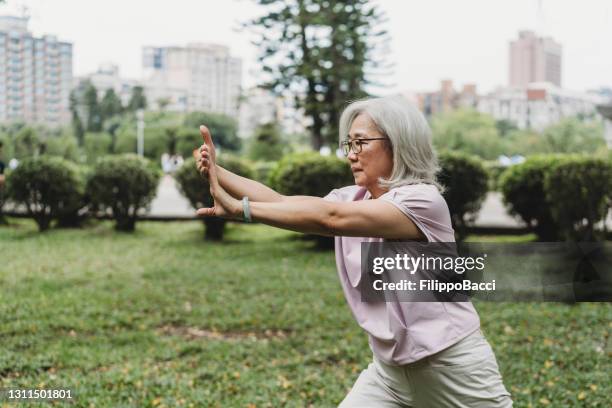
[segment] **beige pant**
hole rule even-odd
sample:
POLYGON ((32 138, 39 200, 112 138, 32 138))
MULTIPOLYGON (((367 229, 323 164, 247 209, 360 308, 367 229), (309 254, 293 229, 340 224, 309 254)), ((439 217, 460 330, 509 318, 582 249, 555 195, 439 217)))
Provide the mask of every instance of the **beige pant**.
POLYGON ((510 395, 504 386, 493 351, 481 331, 477 330, 461 341, 442 351, 411 364, 400 366, 392 366, 384 363, 374 356, 374 361, 362 372, 351 390, 339 406, 342 408, 376 408, 380 407, 443 408, 465 407, 474 408, 500 408, 513 407, 510 395))

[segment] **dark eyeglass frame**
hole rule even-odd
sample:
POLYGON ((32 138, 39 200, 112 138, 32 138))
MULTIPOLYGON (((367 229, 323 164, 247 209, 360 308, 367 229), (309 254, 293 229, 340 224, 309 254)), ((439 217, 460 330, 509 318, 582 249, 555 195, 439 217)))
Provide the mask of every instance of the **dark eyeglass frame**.
POLYGON ((340 147, 343 153, 347 158, 351 150, 356 154, 361 153, 363 145, 368 143, 359 143, 363 141, 382 140, 388 140, 388 138, 384 137, 382 138, 358 138, 351 140, 346 140, 340 143, 340 147))

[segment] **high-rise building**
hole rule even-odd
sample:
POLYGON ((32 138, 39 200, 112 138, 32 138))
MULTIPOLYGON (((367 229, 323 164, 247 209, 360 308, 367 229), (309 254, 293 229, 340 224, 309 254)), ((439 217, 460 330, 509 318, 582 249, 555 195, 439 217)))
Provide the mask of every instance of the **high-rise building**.
POLYGON ((0 16, 0 122, 23 121, 33 123, 42 123, 50 125, 57 125, 69 122, 70 118, 69 105, 69 97, 72 84, 72 43, 58 41, 55 36, 47 35, 36 39, 28 30, 28 17, 0 16))
POLYGON ((526 87, 529 83, 536 82, 549 82, 557 86, 561 87, 562 71, 562 46, 549 37, 538 37, 533 31, 520 31, 518 39, 510 42, 509 53, 509 85, 512 87, 526 87))
POLYGON ((231 56, 228 47, 220 45, 208 44, 190 44, 185 47, 143 47, 143 64, 145 77, 144 84, 147 98, 151 105, 163 99, 170 102, 167 106, 168 110, 189 111, 203 111, 227 114, 237 118, 241 88, 241 59, 231 56))

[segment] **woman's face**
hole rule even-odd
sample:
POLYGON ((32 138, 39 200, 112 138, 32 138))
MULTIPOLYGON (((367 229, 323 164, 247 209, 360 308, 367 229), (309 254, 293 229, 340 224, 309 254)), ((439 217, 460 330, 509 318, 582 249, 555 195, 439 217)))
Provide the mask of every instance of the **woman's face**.
MULTIPOLYGON (((375 198, 382 194, 383 190, 378 185, 378 180, 380 177, 387 178, 390 176, 393 165, 393 158, 388 139, 386 140, 364 140, 356 143, 361 144, 361 152, 357 154, 351 149, 348 155, 348 159, 352 170, 356 185, 366 187, 375 198)), ((378 138, 386 138, 377 128, 369 115, 362 113, 357 116, 353 121, 349 133, 349 139, 354 140, 378 138)))

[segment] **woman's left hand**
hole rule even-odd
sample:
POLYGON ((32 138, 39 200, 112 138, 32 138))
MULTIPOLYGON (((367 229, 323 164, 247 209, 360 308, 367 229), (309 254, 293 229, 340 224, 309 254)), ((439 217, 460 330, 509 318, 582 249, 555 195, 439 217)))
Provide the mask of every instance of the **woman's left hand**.
POLYGON ((243 213, 242 202, 234 198, 223 189, 218 182, 216 172, 213 166, 208 173, 208 179, 210 187, 210 192, 214 201, 214 207, 201 208, 196 211, 196 215, 204 217, 212 217, 212 216, 230 219, 242 219, 243 213))
POLYGON ((196 215, 204 217, 219 217, 229 219, 242 219, 243 213, 242 202, 232 197, 224 190, 220 186, 214 189, 211 185, 211 191, 214 201, 214 207, 201 208, 196 211, 196 215))

